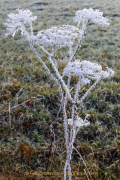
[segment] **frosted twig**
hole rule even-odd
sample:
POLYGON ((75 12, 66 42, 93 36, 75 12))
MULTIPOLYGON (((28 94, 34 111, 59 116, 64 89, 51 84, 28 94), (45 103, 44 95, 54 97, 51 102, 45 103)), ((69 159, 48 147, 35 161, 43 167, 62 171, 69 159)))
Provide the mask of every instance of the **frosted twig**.
POLYGON ((11 114, 10 116, 11 111, 10 102, 9 103, 9 125, 11 130, 11 114))
POLYGON ((81 45, 81 43, 83 39, 86 29, 87 26, 89 22, 88 20, 84 26, 83 24, 83 26, 80 37, 78 44, 75 51, 70 60, 70 62, 72 62, 78 50, 81 45))
POLYGON ((40 47, 48 56, 53 57, 53 55, 48 52, 43 46, 40 46, 40 47))
POLYGON ((66 171, 67 165, 67 161, 65 162, 64 171, 64 180, 66 180, 66 171))
MULTIPOLYGON (((26 106, 26 103, 31 101, 32 102, 36 101, 37 100, 30 99, 28 100, 27 100, 22 103, 16 105, 12 107, 10 107, 10 111, 14 109, 20 106, 26 106)), ((6 110, 8 111, 4 111, 1 115, 0 113, 0 117, 4 115, 5 113, 9 112, 9 110, 6 110)), ((40 99, 36 99, 38 100, 42 99, 41 97, 40 99)))
POLYGON ((85 169, 84 170, 84 171, 88 180, 89 180, 89 178, 85 169))
POLYGON ((55 45, 53 45, 52 48, 53 60, 54 63, 57 68, 57 65, 55 57, 55 45))
POLYGON ((34 47, 32 43, 33 42, 30 42, 30 46, 33 51, 36 55, 39 60, 40 61, 47 72, 56 83, 58 85, 59 85, 58 81, 52 74, 49 69, 46 65, 41 58, 39 54, 34 47))
POLYGON ((59 85, 61 96, 61 100, 63 103, 63 107, 62 105, 63 111, 63 115, 64 121, 63 119, 64 123, 64 130, 66 145, 66 149, 67 155, 65 167, 64 172, 64 180, 66 179, 66 173, 65 175, 66 168, 66 164, 68 167, 68 179, 71 180, 72 179, 71 174, 71 167, 70 163, 69 148, 69 144, 68 129, 67 116, 65 106, 65 100, 63 95, 63 91, 62 90, 61 85, 59 85))
MULTIPOLYGON (((67 85, 68 90, 69 89, 71 78, 71 76, 69 74, 67 85)), ((67 105, 67 98, 68 100, 67 95, 68 95, 66 91, 65 100, 65 105, 67 105)))
POLYGON ((73 100, 69 91, 69 90, 66 85, 62 78, 62 77, 59 72, 55 65, 54 64, 51 58, 52 57, 49 57, 49 61, 50 61, 55 72, 58 79, 61 83, 63 87, 67 93, 69 98, 72 103, 73 101, 73 100))
POLYGON ((86 98, 89 93, 98 83, 101 79, 102 78, 98 78, 95 82, 87 91, 84 95, 77 103, 78 104, 82 103, 85 98, 86 98))
POLYGON ((76 108, 77 104, 77 100, 80 88, 81 82, 81 77, 80 77, 77 85, 76 92, 74 98, 74 103, 72 107, 72 124, 70 134, 70 155, 71 157, 73 145, 75 137, 74 130, 75 132, 75 126, 74 122, 75 118, 76 108))
POLYGON ((16 103, 18 103, 18 101, 19 95, 23 88, 20 88, 19 92, 16 94, 16 103))
MULTIPOLYGON (((86 168, 89 174, 91 179, 92 179, 91 175, 88 168, 87 167, 87 166, 84 160, 81 155, 75 147, 72 148, 75 149, 75 150, 78 154, 82 160, 84 165, 85 165, 86 168)), ((86 176, 88 177, 88 175, 86 176)), ((88 178, 88 179, 89 179, 90 178, 88 178)))

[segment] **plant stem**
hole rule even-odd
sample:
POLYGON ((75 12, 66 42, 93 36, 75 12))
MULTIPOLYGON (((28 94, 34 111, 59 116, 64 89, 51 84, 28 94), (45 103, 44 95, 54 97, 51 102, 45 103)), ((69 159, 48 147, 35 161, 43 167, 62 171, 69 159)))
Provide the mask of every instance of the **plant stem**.
POLYGON ((10 112, 11 114, 11 110, 10 101, 9 104, 9 125, 11 130, 11 117, 10 112))
POLYGON ((74 120, 75 122, 75 117, 77 102, 78 96, 80 88, 81 82, 81 77, 79 77, 79 80, 77 85, 76 92, 74 98, 74 103, 72 109, 72 127, 71 125, 72 129, 71 127, 70 138, 70 158, 71 158, 73 146, 74 141, 75 137, 75 125, 74 120))
POLYGON ((55 78, 52 74, 49 69, 40 57, 39 53, 37 52, 32 43, 33 42, 30 42, 30 46, 33 51, 39 60, 42 64, 46 71, 47 71, 48 75, 50 75, 53 80, 55 81, 58 86, 59 86, 59 84, 57 78, 55 78))
POLYGON ((53 57, 52 54, 51 54, 42 46, 39 47, 49 56, 53 57))
POLYGON ((86 98, 89 93, 97 84, 101 79, 101 78, 102 77, 98 78, 95 82, 87 91, 84 95, 77 103, 78 104, 82 103, 85 98, 86 98))
POLYGON ((87 26, 89 22, 88 20, 85 25, 83 23, 83 26, 80 37, 78 44, 75 51, 70 60, 70 62, 72 62, 80 46, 85 33, 87 26))
POLYGON ((64 180, 66 180, 66 168, 68 168, 68 179, 71 180, 72 180, 71 171, 70 159, 69 150, 69 141, 68 130, 67 115, 65 105, 65 99, 63 95, 63 91, 61 86, 59 83, 59 87, 61 96, 61 100, 63 104, 62 109, 63 107, 63 111, 64 123, 64 131, 66 144, 66 148, 67 156, 65 165, 64 170, 64 180))
POLYGON ((57 65, 55 57, 55 45, 53 45, 52 48, 53 60, 54 63, 57 68, 57 65))
MULTIPOLYGON (((72 148, 75 149, 78 154, 82 160, 89 174, 91 179, 92 179, 92 178, 86 164, 84 160, 81 155, 75 147, 72 148)), ((88 175, 87 176, 88 180, 89 180, 88 175)))
POLYGON ((64 90, 65 88, 66 93, 67 93, 69 98, 72 103, 73 103, 73 100, 70 93, 68 88, 62 78, 58 70, 54 64, 51 58, 52 57, 49 57, 49 61, 50 61, 55 72, 58 79, 61 83, 63 87, 64 90))

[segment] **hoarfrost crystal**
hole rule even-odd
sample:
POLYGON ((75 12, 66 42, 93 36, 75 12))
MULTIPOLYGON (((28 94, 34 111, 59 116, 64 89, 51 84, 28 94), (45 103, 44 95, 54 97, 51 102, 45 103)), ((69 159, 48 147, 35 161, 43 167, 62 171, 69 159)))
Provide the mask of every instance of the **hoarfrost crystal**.
POLYGON ((94 10, 91 8, 87 9, 79 10, 76 12, 76 15, 74 19, 77 23, 78 21, 78 26, 82 20, 82 22, 90 21, 94 23, 95 23, 99 24, 103 26, 107 26, 109 25, 108 20, 107 18, 103 17, 103 12, 99 12, 99 10, 95 9, 97 10, 94 10))
POLYGON ((17 9, 18 14, 13 14, 15 13, 8 14, 8 16, 7 23, 4 23, 4 25, 8 27, 7 28, 8 33, 5 35, 7 36, 11 34, 12 34, 13 37, 17 31, 18 32, 20 30, 22 35, 25 35, 23 34, 27 35, 25 34, 25 29, 24 25, 28 23, 31 25, 31 23, 37 19, 37 17, 36 16, 32 16, 32 12, 29 10, 17 9))
POLYGON ((63 26, 59 28, 55 27, 53 27, 44 31, 42 31, 38 32, 37 39, 39 39, 39 42, 44 45, 51 46, 61 46, 59 45, 65 46, 69 46, 73 44, 74 39, 80 35, 80 30, 76 27, 68 25, 63 25, 63 26))
MULTIPOLYGON (((74 122, 75 127, 77 127, 81 128, 81 127, 90 125, 90 123, 87 119, 86 121, 86 117, 84 121, 82 118, 81 118, 77 116, 76 117, 76 118, 74 122)), ((68 123, 71 127, 73 124, 73 120, 72 119, 68 119, 68 123)))
POLYGON ((96 64, 98 63, 93 63, 85 60, 81 61, 80 60, 76 60, 73 62, 69 62, 66 67, 63 71, 63 76, 69 76, 70 74, 74 76, 80 76, 81 78, 81 83, 82 85, 89 84, 90 84, 90 79, 97 80, 99 78, 106 78, 110 76, 113 76, 114 75, 114 71, 112 71, 112 70, 108 68, 104 71, 102 69, 101 65, 96 64))

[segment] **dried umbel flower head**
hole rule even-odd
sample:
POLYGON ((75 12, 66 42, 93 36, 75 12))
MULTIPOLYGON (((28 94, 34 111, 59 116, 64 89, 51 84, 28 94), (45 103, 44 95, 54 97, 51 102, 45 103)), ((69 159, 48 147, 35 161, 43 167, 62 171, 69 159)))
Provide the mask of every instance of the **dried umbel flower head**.
MULTIPOLYGON (((76 117, 74 124, 76 128, 77 127, 81 128, 81 127, 90 125, 90 123, 87 119, 86 121, 86 117, 84 120, 81 118, 77 116, 76 117)), ((68 119, 68 123, 71 127, 73 124, 73 120, 72 119, 68 119)))
POLYGON ((31 27, 31 23, 37 19, 37 17, 36 16, 32 16, 32 12, 29 10, 17 9, 17 12, 19 13, 15 14, 14 13, 8 14, 8 16, 7 23, 4 23, 4 25, 8 27, 7 28, 8 34, 7 32, 6 36, 10 35, 14 36, 16 32, 18 32, 20 30, 22 35, 25 35, 26 31, 25 32, 25 27, 24 25, 28 23, 29 23, 31 27))
POLYGON ((90 81, 91 79, 96 80, 99 78, 106 78, 110 76, 113 76, 114 75, 114 71, 108 68, 104 71, 102 69, 101 65, 97 64, 98 63, 93 63, 85 60, 81 61, 80 60, 76 60, 73 62, 69 62, 63 71, 63 76, 68 76, 70 75, 77 76, 81 77, 81 84, 83 85, 90 84, 90 81))
POLYGON ((68 25, 63 25, 63 26, 59 28, 55 27, 53 27, 44 31, 40 31, 37 36, 37 38, 42 45, 51 46, 69 46, 73 44, 74 39, 80 35, 80 30, 76 27, 68 25))
POLYGON ((78 26, 80 23, 81 22, 87 22, 91 21, 91 22, 99 24, 103 26, 107 26, 109 25, 108 20, 107 18, 103 17, 103 12, 99 12, 99 10, 95 9, 97 10, 94 10, 91 8, 87 9, 79 10, 76 12, 76 15, 74 19, 77 23, 78 21, 78 26))

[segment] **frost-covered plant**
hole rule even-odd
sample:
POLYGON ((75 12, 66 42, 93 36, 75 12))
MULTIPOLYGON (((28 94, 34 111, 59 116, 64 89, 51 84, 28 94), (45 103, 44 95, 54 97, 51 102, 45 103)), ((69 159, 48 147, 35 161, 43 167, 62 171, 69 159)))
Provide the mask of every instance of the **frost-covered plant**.
POLYGON ((32 16, 32 12, 29 10, 27 10, 17 9, 16 12, 17 10, 18 14, 13 14, 15 13, 8 14, 8 16, 7 23, 4 23, 4 25, 8 27, 7 28, 8 33, 5 35, 7 36, 11 34, 12 34, 13 37, 16 33, 17 32, 20 30, 21 31, 21 35, 27 36, 26 37, 30 35, 26 34, 27 32, 25 26, 27 24, 29 24, 31 28, 31 32, 33 33, 32 26, 32 22, 36 20, 37 18, 36 16, 32 16))
POLYGON ((83 85, 90 84, 90 81, 91 79, 96 80, 100 78, 106 78, 113 75, 114 73, 115 72, 108 68, 107 67, 105 71, 103 71, 101 65, 97 64, 98 63, 93 63, 85 60, 81 61, 80 60, 76 60, 73 62, 69 62, 63 72, 63 76, 67 75, 78 76, 81 78, 81 84, 83 85))
POLYGON ((79 23, 78 25, 82 24, 80 29, 74 26, 66 25, 61 26, 63 27, 53 27, 49 29, 45 30, 39 31, 37 35, 34 35, 33 31, 32 22, 36 20, 37 16, 32 16, 32 12, 29 10, 17 9, 17 14, 10 13, 8 16, 7 22, 3 25, 7 26, 7 32, 6 36, 10 35, 14 36, 19 30, 24 37, 29 41, 31 48, 36 55, 46 71, 59 87, 61 100, 61 106, 59 112, 62 108, 63 115, 64 131, 66 146, 66 161, 64 169, 64 180, 66 179, 66 170, 68 170, 68 179, 70 180, 72 179, 71 170, 71 163, 70 165, 72 155, 72 151, 74 147, 74 142, 78 132, 80 128, 84 126, 87 126, 91 123, 86 119, 90 116, 87 114, 83 120, 79 115, 77 109, 83 101, 87 96, 88 94, 96 85, 101 79, 110 77, 114 75, 114 71, 107 67, 104 71, 99 64, 91 62, 84 60, 75 60, 75 56, 80 46, 84 36, 87 27, 90 22, 96 23, 103 26, 109 25, 108 21, 104 16, 103 18, 103 13, 98 11, 91 8, 89 9, 85 9, 77 11, 74 20, 79 23), (55 58, 55 49, 57 45, 58 49, 61 46, 66 46, 70 48, 69 55, 70 58, 66 66, 63 71, 62 75, 58 70, 57 62, 55 58), (51 70, 47 66, 40 56, 37 50, 35 45, 42 49, 44 53, 46 53, 54 71, 55 75, 51 73, 51 70), (76 93, 72 93, 70 86, 71 76, 78 76, 78 82, 74 88, 76 93), (82 89, 82 85, 90 84, 90 88, 85 92, 81 98, 79 98, 79 93, 82 89), (71 117, 67 117, 67 108, 68 102, 71 103, 71 117), (75 49, 71 47, 76 43, 75 39, 79 39, 78 43, 75 49), (51 52, 49 52, 45 49, 47 45, 48 46, 52 47, 51 52), (69 78, 67 84, 64 78, 65 76, 69 78), (74 50, 73 55, 71 52, 74 50), (29 29, 27 28, 29 24, 29 29))
POLYGON ((69 46, 73 45, 74 39, 80 34, 80 30, 76 27, 68 25, 63 25, 63 26, 59 28, 57 27, 53 27, 44 31, 42 31, 38 32, 37 39, 41 45, 52 46, 69 46))
POLYGON ((78 10, 76 13, 76 15, 74 19, 77 23, 78 21, 78 25, 81 23, 79 22, 84 22, 91 21, 91 22, 99 24, 103 26, 106 25, 108 26, 109 25, 108 20, 107 18, 103 17, 103 12, 99 12, 99 10, 95 9, 97 10, 93 10, 92 8, 87 9, 85 8, 82 10, 78 10))

